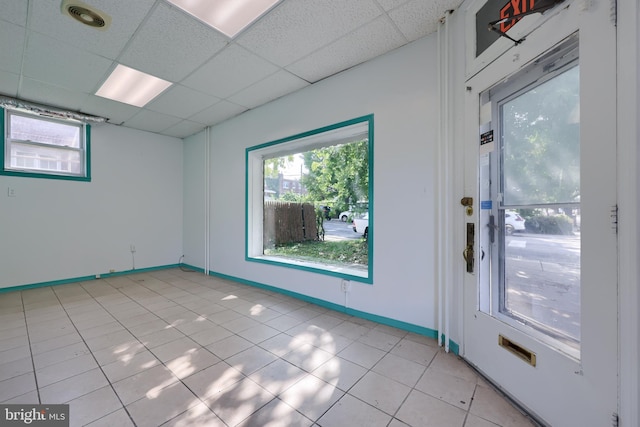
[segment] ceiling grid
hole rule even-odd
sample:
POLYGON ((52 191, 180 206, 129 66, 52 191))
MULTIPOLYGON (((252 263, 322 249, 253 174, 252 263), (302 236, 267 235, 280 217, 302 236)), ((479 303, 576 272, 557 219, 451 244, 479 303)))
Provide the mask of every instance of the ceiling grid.
POLYGON ((104 13, 111 18, 108 28, 99 29, 84 25, 61 12, 61 0, 35 1, 0 0, 0 49, 3 53, 0 63, 0 94, 31 102, 106 118, 114 124, 182 138, 376 57, 435 31, 437 23, 446 10, 455 9, 462 0, 281 0, 234 37, 230 38, 166 0, 77 0, 104 13), (96 96, 96 92, 119 63, 170 82, 171 86, 142 108, 96 96))

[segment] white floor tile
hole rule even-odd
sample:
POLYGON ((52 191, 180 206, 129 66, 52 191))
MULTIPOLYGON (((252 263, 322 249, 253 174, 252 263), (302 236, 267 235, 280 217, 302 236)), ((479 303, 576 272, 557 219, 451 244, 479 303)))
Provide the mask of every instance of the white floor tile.
POLYGON ((339 426, 362 427, 374 427, 378 426, 383 427, 387 426, 391 420, 391 416, 349 395, 346 395, 335 404, 318 420, 317 425, 325 427, 339 426))
POLYGON ((0 403, 71 403, 71 426, 82 426, 261 427, 381 426, 394 427, 513 427, 532 427, 531 421, 494 390, 459 357, 444 352, 433 339, 330 310, 280 294, 197 273, 170 269, 0 295, 0 403))

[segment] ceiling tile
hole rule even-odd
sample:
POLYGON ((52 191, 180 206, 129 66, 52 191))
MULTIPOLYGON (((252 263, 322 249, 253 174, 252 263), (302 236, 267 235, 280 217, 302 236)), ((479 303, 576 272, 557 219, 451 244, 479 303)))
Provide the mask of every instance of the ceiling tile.
POLYGON ((94 95, 89 95, 80 109, 83 113, 99 116, 108 119, 110 123, 121 124, 132 117, 140 111, 140 108, 94 95))
POLYGON ((28 78, 24 78, 21 83, 18 94, 19 98, 33 102, 60 108, 64 108, 78 111, 88 96, 84 93, 63 88, 28 78))
POLYGON ((110 16, 112 20, 110 27, 104 31, 84 25, 61 12, 61 0, 39 2, 38 7, 32 8, 29 25, 33 30, 43 33, 62 41, 69 45, 78 47, 84 50, 92 52, 111 59, 115 59, 134 33, 155 2, 155 0, 90 0, 90 5, 110 16))
POLYGON ((200 123, 193 122, 186 120, 184 120, 169 128, 164 130, 162 134, 172 136, 179 138, 185 138, 199 132, 205 128, 206 126, 200 123))
POLYGON ((182 120, 179 118, 143 109, 137 114, 129 120, 125 121, 124 126, 159 133, 168 128, 177 124, 182 120))
POLYGON ((235 44, 231 44, 185 80, 183 84, 221 98, 225 98, 277 71, 278 67, 235 44))
POLYGON ((229 98, 230 101, 250 108, 254 108, 258 106, 307 86, 309 83, 295 76, 288 72, 283 70, 278 72, 255 84, 243 90, 237 94, 229 98))
POLYGON ((145 108, 154 111, 179 117, 185 119, 220 101, 220 99, 180 85, 175 85, 145 106, 145 108))
POLYGON ((20 77, 18 74, 9 73, 4 71, 0 70, 0 94, 12 97, 17 97, 18 88, 20 77))
POLYGON ((163 3, 159 3, 148 19, 135 36, 120 58, 120 62, 133 68, 173 82, 180 81, 226 45, 227 41, 221 34, 197 20, 192 18, 180 9, 170 7, 163 3))
POLYGON ((190 117, 190 120, 209 125, 213 125, 235 116, 247 110, 247 108, 224 100, 216 104, 190 117))
POLYGON ((0 0, 0 9, 2 12, 0 15, 0 20, 8 21, 21 26, 26 26, 28 7, 28 1, 4 0, 0 0))
POLYGON ((290 66, 286 69, 308 81, 314 82, 371 59, 406 43, 406 39, 398 31, 385 15, 379 18, 303 59, 290 66))
POLYGON ((2 55, 2 59, 0 62, 0 70, 7 71, 13 73, 19 73, 22 65, 22 60, 25 38, 25 31, 24 27, 5 22, 2 22, 0 26, 0 51, 2 55))
POLYGON ((258 53, 269 61, 284 67, 296 61, 374 19, 382 13, 378 5, 373 0, 336 0, 328 1, 308 0, 284 1, 238 38, 236 42, 252 51, 258 53))
POLYGON ((392 9, 402 5, 406 3, 411 0, 377 0, 378 3, 383 7, 385 11, 388 11, 392 9))
POLYGON ((65 44, 47 37, 38 33, 32 33, 28 41, 28 48, 24 60, 24 75, 37 80, 87 93, 93 93, 105 77, 112 65, 112 61, 78 49, 71 49, 65 44))
POLYGON ((389 12, 389 15, 408 40, 412 41, 436 31, 438 19, 443 16, 447 10, 454 9, 458 6, 459 0, 436 0, 430 1, 414 0, 389 12))

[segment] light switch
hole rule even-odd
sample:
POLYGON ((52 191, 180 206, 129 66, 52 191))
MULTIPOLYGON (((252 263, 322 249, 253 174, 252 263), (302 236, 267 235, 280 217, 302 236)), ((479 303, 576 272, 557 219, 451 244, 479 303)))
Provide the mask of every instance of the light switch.
POLYGON ((7 194, 8 197, 15 197, 16 195, 15 189, 11 187, 8 187, 7 194))

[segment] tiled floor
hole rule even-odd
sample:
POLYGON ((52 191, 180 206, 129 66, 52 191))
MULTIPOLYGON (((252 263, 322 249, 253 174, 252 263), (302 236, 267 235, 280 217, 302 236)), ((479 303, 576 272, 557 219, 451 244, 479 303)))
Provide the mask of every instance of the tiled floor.
POLYGON ((71 426, 313 426, 408 426, 484 427, 533 425, 454 355, 443 352, 431 339, 340 313, 279 294, 176 269, 0 294, 0 403, 70 403, 71 426))

